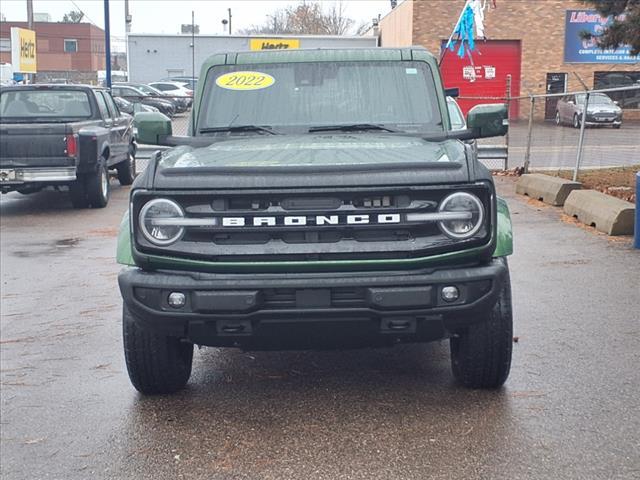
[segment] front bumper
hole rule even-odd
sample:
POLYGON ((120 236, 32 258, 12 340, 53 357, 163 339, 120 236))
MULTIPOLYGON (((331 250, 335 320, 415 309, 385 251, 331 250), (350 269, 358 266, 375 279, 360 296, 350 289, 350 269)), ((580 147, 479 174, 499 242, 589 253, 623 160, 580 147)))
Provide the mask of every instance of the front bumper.
POLYGON ((486 264, 473 266, 378 273, 374 272, 253 274, 217 274, 192 272, 155 271, 149 272, 133 267, 124 268, 119 276, 119 285, 125 304, 142 327, 188 339, 194 343, 215 346, 238 346, 246 348, 303 348, 315 346, 364 345, 433 340, 447 337, 456 330, 476 321, 482 320, 495 303, 503 283, 508 280, 506 263, 498 258, 486 264), (173 308, 167 303, 170 292, 183 292, 187 298, 182 308, 173 308), (456 286, 461 294, 457 300, 448 302, 442 298, 442 288, 451 285, 456 286))
POLYGON ((0 187, 11 186, 18 186, 30 183, 51 183, 68 182, 76 180, 76 166, 71 167, 37 167, 31 168, 27 167, 9 168, 0 168, 0 187))
POLYGON ((585 125, 589 126, 606 125, 622 125, 622 118, 600 118, 587 115, 585 125))

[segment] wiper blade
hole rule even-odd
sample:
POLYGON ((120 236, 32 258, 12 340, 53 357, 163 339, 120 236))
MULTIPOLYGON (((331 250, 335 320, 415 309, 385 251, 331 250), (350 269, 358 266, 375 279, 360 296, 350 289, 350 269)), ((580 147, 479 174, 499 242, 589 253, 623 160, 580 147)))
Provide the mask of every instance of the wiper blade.
POLYGON ((251 132, 251 131, 267 133, 273 135, 277 135, 281 133, 274 131, 271 127, 267 126, 251 125, 239 125, 237 126, 209 127, 200 129, 198 133, 206 133, 229 132, 251 132))
POLYGON ((335 125, 331 125, 310 127, 308 130, 309 133, 315 132, 330 131, 354 131, 375 130, 379 130, 396 133, 400 130, 393 129, 380 124, 373 124, 363 123, 361 124, 335 125))

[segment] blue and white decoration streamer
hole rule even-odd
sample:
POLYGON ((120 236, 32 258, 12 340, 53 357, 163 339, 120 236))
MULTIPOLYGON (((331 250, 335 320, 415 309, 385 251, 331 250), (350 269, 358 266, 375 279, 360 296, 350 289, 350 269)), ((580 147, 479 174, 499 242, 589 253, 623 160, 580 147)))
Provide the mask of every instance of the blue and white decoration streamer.
POLYGON ((474 22, 475 20, 474 9, 472 5, 474 0, 467 0, 464 8, 447 43, 446 48, 453 52, 455 48, 456 43, 459 42, 457 54, 462 59, 466 54, 471 58, 471 53, 475 48, 474 31, 474 22), (454 36, 457 36, 457 40, 453 40, 454 36))

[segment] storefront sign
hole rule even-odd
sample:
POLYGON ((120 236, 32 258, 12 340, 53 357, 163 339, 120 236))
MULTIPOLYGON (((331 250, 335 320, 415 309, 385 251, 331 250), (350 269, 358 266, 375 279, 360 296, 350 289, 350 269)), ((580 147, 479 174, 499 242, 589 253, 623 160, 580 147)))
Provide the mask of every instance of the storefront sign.
POLYGON ((12 54, 11 58, 14 71, 22 73, 37 73, 36 50, 36 36, 35 31, 13 27, 11 29, 11 50, 12 54))
POLYGON ((640 57, 630 56, 630 46, 623 46, 617 49, 600 50, 596 44, 595 39, 583 40, 580 33, 584 31, 598 36, 610 22, 609 18, 603 17, 597 12, 593 10, 566 10, 564 59, 565 63, 595 63, 608 64, 633 63, 640 62, 640 57))
POLYGON ((272 50, 295 49, 299 48, 300 44, 300 39, 275 39, 259 38, 250 39, 250 50, 272 50))

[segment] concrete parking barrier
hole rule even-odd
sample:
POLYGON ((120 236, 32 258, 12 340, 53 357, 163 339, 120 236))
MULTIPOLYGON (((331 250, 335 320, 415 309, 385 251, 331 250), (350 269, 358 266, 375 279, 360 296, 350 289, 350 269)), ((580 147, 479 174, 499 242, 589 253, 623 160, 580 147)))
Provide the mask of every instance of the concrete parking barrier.
POLYGON ((609 235, 632 235, 634 232, 634 221, 635 209, 634 204, 594 190, 575 190, 570 193, 564 205, 564 210, 566 214, 574 217, 584 224, 592 226, 598 230, 609 235))
POLYGON ((542 174, 526 174, 521 176, 516 185, 516 193, 529 196, 530 197, 555 206, 562 206, 571 192, 575 190, 581 189, 582 183, 542 174))

